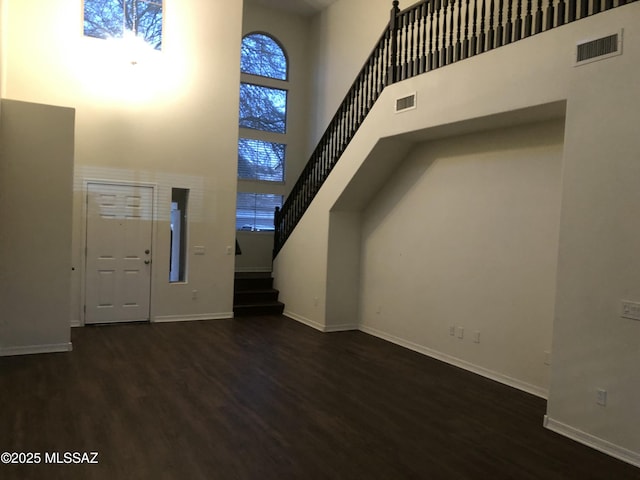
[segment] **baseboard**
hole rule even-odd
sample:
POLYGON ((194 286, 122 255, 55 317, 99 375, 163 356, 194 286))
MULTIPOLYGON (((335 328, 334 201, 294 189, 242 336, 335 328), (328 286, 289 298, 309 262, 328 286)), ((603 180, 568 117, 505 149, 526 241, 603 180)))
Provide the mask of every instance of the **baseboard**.
POLYGON ((325 332, 331 332, 352 331, 356 330, 355 331, 359 330, 359 326, 356 324, 340 324, 338 325, 333 325, 325 326, 323 330, 325 332))
POLYGON ((544 427, 554 432, 569 438, 608 455, 640 468, 640 453, 631 451, 625 448, 612 443, 582 431, 551 418, 547 415, 544 416, 544 427))
POLYGON ((325 332, 325 325, 314 321, 302 316, 286 310, 283 313, 283 315, 304 324, 322 332, 325 332))
POLYGON ((72 342, 67 343, 23 346, 15 347, 0 347, 0 356, 30 355, 31 354, 56 353, 68 352, 72 351, 72 342))
POLYGON ((267 272, 269 273, 273 272, 271 267, 239 267, 235 269, 235 273, 251 273, 256 272, 263 273, 267 272))
POLYGON ((482 367, 476 365, 460 359, 398 337, 367 326, 360 325, 359 330, 417 352, 490 379, 509 386, 545 399, 548 399, 548 391, 542 388, 482 367))
POLYGON ((70 326, 73 328, 77 327, 81 327, 83 326, 80 320, 78 319, 72 319, 70 322, 70 326))
POLYGON ((187 322, 194 321, 213 320, 230 319, 234 318, 233 312, 221 312, 223 313, 218 313, 186 315, 176 315, 156 316, 150 321, 154 323, 187 322))

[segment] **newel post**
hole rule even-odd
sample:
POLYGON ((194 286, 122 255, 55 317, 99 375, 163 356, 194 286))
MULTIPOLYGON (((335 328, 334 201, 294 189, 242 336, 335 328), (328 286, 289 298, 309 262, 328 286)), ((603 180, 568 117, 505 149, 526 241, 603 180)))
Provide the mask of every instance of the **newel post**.
POLYGON ((276 206, 274 214, 274 245, 272 254, 272 258, 274 259, 282 246, 280 243, 281 233, 281 224, 280 220, 281 211, 280 207, 276 206))
POLYGON ((399 0, 394 0, 392 3, 392 8, 390 14, 390 21, 389 25, 390 37, 390 44, 389 49, 390 53, 389 58, 388 76, 387 83, 389 85, 395 83, 398 78, 398 35, 399 17, 398 15, 400 11, 399 6, 399 0))

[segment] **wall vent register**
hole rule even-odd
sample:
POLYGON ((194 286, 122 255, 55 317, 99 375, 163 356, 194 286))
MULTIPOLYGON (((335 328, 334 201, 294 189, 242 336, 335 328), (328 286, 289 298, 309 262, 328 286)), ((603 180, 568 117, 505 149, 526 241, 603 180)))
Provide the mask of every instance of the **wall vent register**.
POLYGON ((622 29, 620 32, 593 40, 577 44, 576 57, 576 66, 577 66, 608 58, 622 54, 622 29))
POLYGON ((395 109, 396 114, 399 112, 417 108, 416 99, 416 93, 412 93, 412 94, 398 99, 396 100, 395 109))

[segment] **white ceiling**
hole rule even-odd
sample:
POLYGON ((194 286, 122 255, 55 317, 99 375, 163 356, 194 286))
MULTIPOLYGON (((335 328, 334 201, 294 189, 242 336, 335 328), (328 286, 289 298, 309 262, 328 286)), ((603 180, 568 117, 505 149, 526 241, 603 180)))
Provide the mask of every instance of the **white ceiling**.
POLYGON ((338 0, 249 0, 253 3, 264 5, 273 8, 284 10, 301 15, 308 16, 315 14, 337 1, 338 0))

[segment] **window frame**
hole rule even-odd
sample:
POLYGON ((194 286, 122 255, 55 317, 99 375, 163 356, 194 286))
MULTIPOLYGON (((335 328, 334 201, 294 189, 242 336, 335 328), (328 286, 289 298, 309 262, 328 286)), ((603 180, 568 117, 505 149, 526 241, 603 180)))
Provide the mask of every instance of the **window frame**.
POLYGON ((240 108, 238 112, 238 126, 239 130, 238 147, 242 140, 284 144, 283 175, 281 182, 269 180, 240 178, 240 153, 238 149, 238 170, 237 175, 238 187, 236 199, 236 231, 255 235, 274 234, 273 216, 276 210, 269 212, 272 220, 268 229, 256 229, 255 219, 251 229, 242 229, 238 222, 238 208, 240 195, 269 195, 280 197, 280 206, 286 197, 284 189, 287 179, 287 168, 289 116, 290 107, 289 100, 290 61, 287 51, 279 40, 271 34, 263 31, 252 31, 243 35, 242 39, 257 34, 267 36, 278 46, 286 62, 285 79, 246 72, 242 68, 242 57, 240 68, 240 84, 248 84, 270 89, 285 91, 284 131, 277 132, 244 126, 240 126, 240 108))
MULTIPOLYGON (((280 41, 276 37, 272 35, 267 32, 261 31, 253 31, 246 34, 241 38, 243 43, 245 39, 254 35, 260 35, 265 36, 271 39, 279 48, 283 55, 284 59, 286 63, 285 72, 285 78, 283 79, 258 74, 250 72, 246 72, 242 70, 242 56, 241 59, 241 64, 240 71, 241 75, 249 75, 261 79, 266 79, 281 82, 289 82, 290 63, 288 55, 286 50, 280 41)), ((242 55, 242 44, 241 46, 241 57, 242 55)))
MULTIPOLYGON (((244 126, 239 124, 239 128, 254 131, 263 132, 268 134, 287 135, 288 105, 288 98, 289 90, 287 89, 264 84, 254 83, 256 82, 243 81, 241 78, 240 85, 240 92, 242 91, 242 85, 246 85, 258 87, 266 89, 274 90, 278 90, 284 92, 285 102, 284 108, 283 127, 283 131, 275 131, 262 129, 254 127, 244 126)), ((242 103, 242 95, 240 94, 240 103, 242 103)), ((239 120, 240 123, 240 117, 239 120)))

